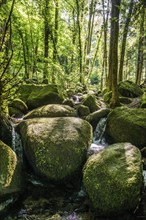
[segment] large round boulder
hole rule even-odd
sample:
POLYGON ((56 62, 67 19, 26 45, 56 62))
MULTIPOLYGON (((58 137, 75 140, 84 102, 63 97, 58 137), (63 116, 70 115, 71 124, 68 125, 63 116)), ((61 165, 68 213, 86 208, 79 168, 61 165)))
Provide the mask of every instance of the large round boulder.
POLYGON ((76 117, 77 115, 76 110, 73 108, 67 105, 55 104, 48 104, 50 105, 46 105, 35 109, 31 111, 26 115, 25 114, 24 119, 34 118, 39 117, 70 117, 68 116, 72 117, 76 117))
POLYGON ((0 199, 9 194, 12 194, 20 192, 22 189, 22 177, 21 168, 15 153, 12 149, 1 141, 0 142, 0 199))
POLYGON ((116 108, 108 115, 106 128, 106 132, 108 137, 108 141, 111 143, 122 142, 129 142, 133 144, 138 147, 142 148, 142 147, 146 146, 146 109, 135 109, 124 107, 120 107, 116 108))
POLYGON ((85 189, 88 194, 92 204, 95 209, 99 215, 114 215, 121 214, 127 211, 135 209, 139 202, 141 186, 142 186, 142 174, 141 155, 139 149, 129 143, 117 143, 119 144, 114 144, 96 154, 92 155, 87 161, 84 168, 83 178, 83 182, 85 187, 85 189))
POLYGON ((89 123, 81 119, 73 117, 60 117, 56 118, 39 118, 29 119, 20 123, 18 129, 21 135, 25 153, 28 160, 31 165, 37 174, 45 177, 49 180, 57 182, 66 180, 71 177, 77 172, 81 171, 83 165, 86 159, 86 155, 89 144, 90 145, 92 138, 92 131, 91 127, 89 123))

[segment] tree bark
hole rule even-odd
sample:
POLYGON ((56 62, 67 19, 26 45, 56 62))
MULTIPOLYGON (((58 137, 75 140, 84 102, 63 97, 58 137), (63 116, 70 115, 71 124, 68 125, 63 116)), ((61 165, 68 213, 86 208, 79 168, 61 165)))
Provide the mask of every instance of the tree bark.
POLYGON ((124 59, 125 55, 126 43, 127 37, 129 26, 131 19, 132 12, 133 10, 134 0, 131 0, 129 5, 129 9, 127 17, 125 22, 125 26, 123 32, 122 46, 121 49, 120 61, 119 68, 119 80, 118 80, 119 82, 123 80, 123 75, 124 59))
POLYGON ((119 26, 119 15, 121 0, 112 0, 112 4, 111 19, 111 24, 110 41, 110 45, 109 62, 109 85, 110 85, 109 89, 112 90, 112 94, 111 107, 115 107, 119 105, 120 104, 119 101, 117 84, 118 66, 118 44, 119 26))
POLYGON ((141 83, 142 71, 143 71, 144 55, 144 24, 145 10, 143 6, 142 9, 141 15, 140 30, 140 34, 139 38, 138 51, 137 65, 136 78, 136 83, 139 84, 141 83))

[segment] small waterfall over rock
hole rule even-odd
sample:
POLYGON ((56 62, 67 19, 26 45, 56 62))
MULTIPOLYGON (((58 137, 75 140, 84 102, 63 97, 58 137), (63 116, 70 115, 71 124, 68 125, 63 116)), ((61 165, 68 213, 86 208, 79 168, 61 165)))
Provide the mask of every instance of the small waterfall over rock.
POLYGON ((93 135, 93 142, 90 147, 88 151, 88 155, 91 155, 98 152, 102 150, 106 147, 107 147, 107 142, 106 144, 105 136, 106 122, 107 118, 101 118, 97 125, 93 135))
POLYGON ((16 154, 21 162, 23 161, 23 153, 22 144, 20 136, 16 131, 16 124, 12 123, 12 148, 13 150, 16 154))

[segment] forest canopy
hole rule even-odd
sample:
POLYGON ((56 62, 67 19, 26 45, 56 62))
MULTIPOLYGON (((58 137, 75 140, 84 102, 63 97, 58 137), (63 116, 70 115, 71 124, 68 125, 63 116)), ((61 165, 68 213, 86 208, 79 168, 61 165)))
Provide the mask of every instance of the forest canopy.
MULTIPOLYGON (((18 85, 21 81, 34 80, 40 83, 60 84, 65 89, 77 83, 87 86, 91 84, 95 84, 101 90, 107 86, 110 91, 120 81, 128 79, 139 84, 146 80, 146 53, 145 48, 146 38, 145 34, 146 30, 145 18, 146 4, 144 0, 73 0, 55 0, 51 1, 47 0, 0 0, 0 64, 1 68, 0 77, 0 85, 1 107, 3 101, 10 95, 10 91, 18 85)), ((112 93, 116 92, 115 88, 112 93)))

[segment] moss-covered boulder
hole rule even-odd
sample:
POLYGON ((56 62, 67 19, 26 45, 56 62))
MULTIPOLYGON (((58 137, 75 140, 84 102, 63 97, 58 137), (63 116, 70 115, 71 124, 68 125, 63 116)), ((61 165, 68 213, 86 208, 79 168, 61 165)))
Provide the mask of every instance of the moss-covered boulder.
POLYGON ((18 129, 21 135, 24 149, 26 156, 29 162, 37 174, 45 177, 49 180, 57 182, 67 180, 75 174, 81 170, 86 158, 87 149, 91 142, 92 136, 92 131, 91 127, 89 123, 81 119, 73 117, 61 117, 59 118, 39 118, 29 119, 20 123, 18 129))
POLYGON ((84 105, 79 105, 77 109, 77 110, 79 117, 83 117, 89 115, 90 113, 89 107, 88 107, 84 105))
POLYGON ((141 106, 139 107, 143 108, 146 108, 146 91, 145 91, 142 96, 141 99, 141 106))
POLYGON ((68 98, 69 99, 65 99, 62 104, 67 105, 71 107, 74 107, 75 104, 73 100, 68 98))
POLYGON ((139 202, 141 186, 142 186, 142 176, 141 155, 139 149, 129 143, 119 143, 110 146, 97 154, 92 155, 85 164, 83 176, 83 182, 86 190, 88 194, 94 208, 99 214, 104 215, 114 215, 121 214, 127 211, 135 209, 139 202))
POLYGON ((9 105, 9 106, 19 110, 20 111, 25 114, 27 113, 28 109, 27 104, 26 106, 25 102, 20 99, 16 98, 18 99, 14 99, 9 105))
POLYGON ((61 96, 58 93, 57 87, 54 85, 41 85, 25 84, 27 85, 22 85, 19 90, 19 95, 22 100, 26 102, 27 105, 30 110, 47 104, 61 104, 63 100, 61 96))
POLYGON ((124 107, 117 107, 119 108, 115 108, 108 116, 107 121, 106 132, 110 143, 121 142, 129 142, 140 148, 146 146, 146 109, 135 109, 124 107))
POLYGON ((20 165, 16 156, 15 152, 8 146, 1 141, 0 142, 0 199, 4 197, 9 194, 11 194, 18 193, 22 191, 22 175, 20 165))
POLYGON ((90 114, 86 117, 86 120, 92 125, 93 129, 94 131, 96 127, 101 118, 108 117, 106 116, 110 113, 111 109, 105 108, 101 108, 101 109, 90 114))
POLYGON ((136 84, 128 80, 124 81, 123 81, 118 84, 118 90, 121 95, 127 97, 133 98, 141 96, 143 93, 143 92, 139 85, 136 84))
POLYGON ((73 108, 67 105, 51 104, 47 105, 46 105, 35 109, 31 111, 26 115, 25 114, 24 119, 34 118, 43 117, 76 117, 77 115, 76 110, 73 108))
POLYGON ((82 102, 82 106, 83 105, 87 106, 90 110, 91 113, 98 110, 100 107, 97 100, 95 95, 87 95, 82 102))

